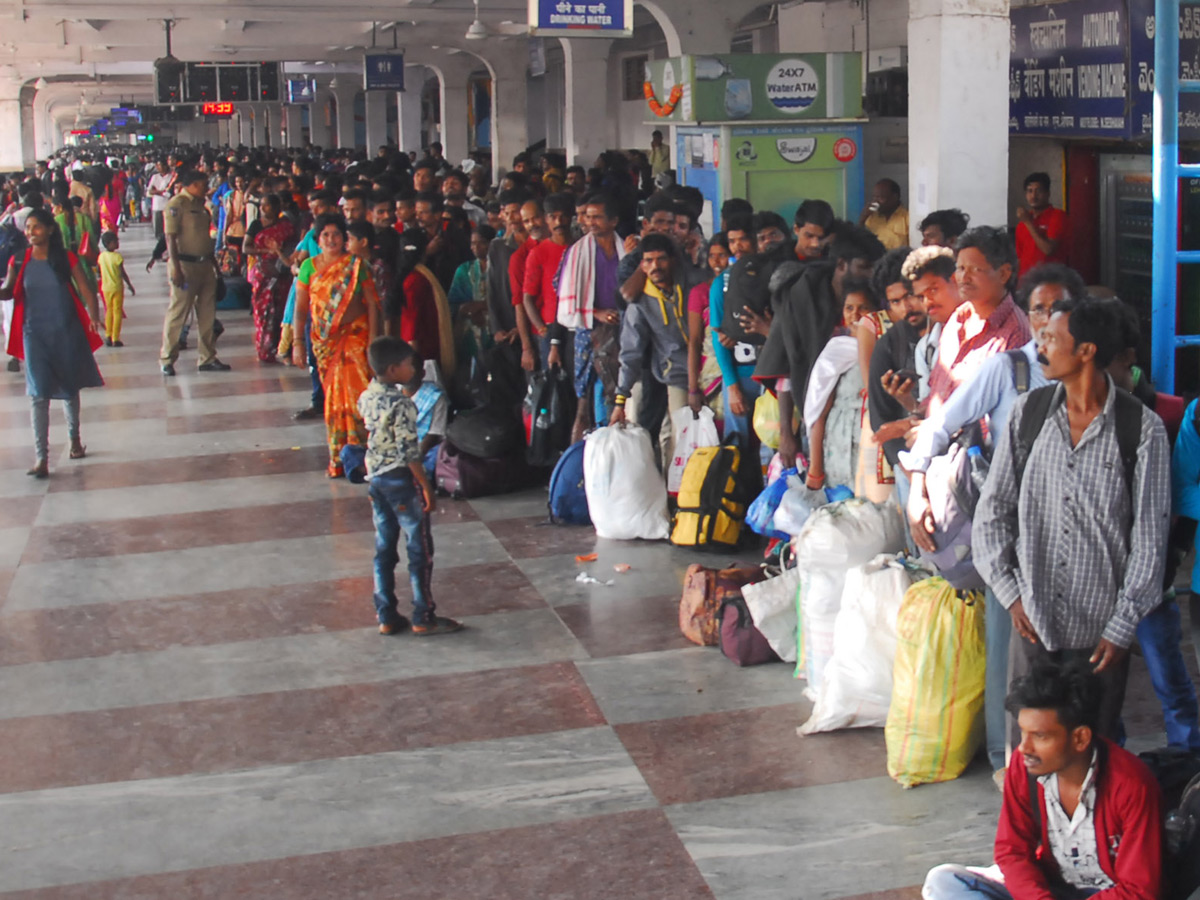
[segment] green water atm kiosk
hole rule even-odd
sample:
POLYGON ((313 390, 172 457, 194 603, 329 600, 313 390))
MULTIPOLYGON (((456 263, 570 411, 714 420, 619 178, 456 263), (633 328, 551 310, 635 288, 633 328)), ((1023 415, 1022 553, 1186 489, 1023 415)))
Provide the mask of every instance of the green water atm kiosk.
POLYGON ((654 124, 675 125, 676 165, 680 183, 700 189, 706 199, 705 232, 715 231, 721 203, 732 196, 748 199, 757 210, 775 210, 790 223, 798 205, 805 199, 826 199, 839 217, 856 219, 865 202, 862 150, 862 84, 861 53, 824 54, 731 54, 720 56, 686 56, 648 63, 644 89, 654 124))

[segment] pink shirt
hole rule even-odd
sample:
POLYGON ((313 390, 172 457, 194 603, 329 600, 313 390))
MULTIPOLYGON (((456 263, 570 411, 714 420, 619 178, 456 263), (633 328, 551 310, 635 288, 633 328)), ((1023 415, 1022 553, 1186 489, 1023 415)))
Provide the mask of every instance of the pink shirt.
POLYGON ((970 378, 988 357, 1024 346, 1031 338, 1031 330, 1026 315, 1008 295, 987 319, 980 317, 970 302, 963 303, 943 328, 938 350, 938 357, 929 378, 929 413, 933 413, 945 402, 959 385, 970 378))

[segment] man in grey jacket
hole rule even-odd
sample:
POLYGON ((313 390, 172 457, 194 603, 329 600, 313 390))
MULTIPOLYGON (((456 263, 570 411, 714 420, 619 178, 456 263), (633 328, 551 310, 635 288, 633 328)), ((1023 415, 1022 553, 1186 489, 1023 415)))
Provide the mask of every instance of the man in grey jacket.
MULTIPOLYGON (((673 451, 672 415, 676 410, 688 405, 687 330, 686 292, 678 277, 680 262, 677 249, 670 238, 662 234, 648 234, 641 244, 642 258, 641 267, 647 279, 642 294, 628 305, 622 322, 620 340, 620 369, 615 405, 609 424, 620 424, 627 420, 625 404, 643 373, 643 362, 649 350, 650 376, 668 388, 668 412, 661 422, 637 422, 653 434, 658 429, 663 472, 669 465, 673 451)), ((692 398, 695 412, 702 406, 702 398, 692 398)))

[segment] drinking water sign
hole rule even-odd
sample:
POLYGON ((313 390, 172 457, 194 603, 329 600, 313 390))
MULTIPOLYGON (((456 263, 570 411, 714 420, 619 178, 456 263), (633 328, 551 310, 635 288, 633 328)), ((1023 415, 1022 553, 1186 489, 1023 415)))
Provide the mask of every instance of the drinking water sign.
POLYGON ((633 29, 633 0, 529 0, 530 33, 536 36, 581 37, 597 37, 610 38, 631 36, 633 29))

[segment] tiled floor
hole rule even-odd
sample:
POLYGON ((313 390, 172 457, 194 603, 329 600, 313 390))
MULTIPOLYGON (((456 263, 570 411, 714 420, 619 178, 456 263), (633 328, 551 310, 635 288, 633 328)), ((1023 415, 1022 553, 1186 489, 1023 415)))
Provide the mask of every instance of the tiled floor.
MULTIPOLYGON (((597 541, 590 530, 544 526, 544 492, 440 505, 435 520, 437 601, 445 613, 466 618, 465 633, 429 641, 375 634, 371 601, 371 520, 364 489, 323 477, 323 426, 293 423, 288 413, 307 402, 305 374, 253 360, 249 315, 225 312, 221 355, 235 371, 202 375, 186 352, 172 381, 155 373, 166 273, 140 271, 150 245, 145 228, 128 233, 123 248, 140 295, 130 301, 124 348, 99 352, 107 386, 83 397, 87 461, 70 462, 56 403, 51 480, 29 480, 30 436, 22 377, 0 374, 0 896, 7 898, 386 898, 811 900, 842 897, 913 898, 926 869, 940 861, 988 862, 999 800, 985 765, 954 783, 903 791, 887 777, 880 729, 799 738, 794 731, 809 710, 787 665, 742 670, 679 636, 675 610, 683 571, 698 556, 666 546, 597 541), (614 586, 578 585, 576 554, 600 554, 586 569, 614 586)), ((1142 744, 1155 745, 1161 721, 1138 662, 1129 718, 1142 744)))

